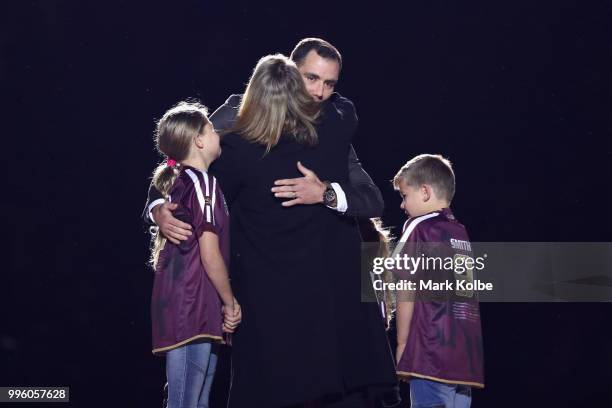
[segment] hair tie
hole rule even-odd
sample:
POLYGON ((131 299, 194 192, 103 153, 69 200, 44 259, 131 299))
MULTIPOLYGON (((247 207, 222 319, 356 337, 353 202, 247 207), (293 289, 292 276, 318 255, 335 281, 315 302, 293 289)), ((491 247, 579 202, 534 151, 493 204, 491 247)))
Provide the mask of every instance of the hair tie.
POLYGON ((176 160, 169 158, 167 158, 167 166, 172 167, 174 167, 176 164, 176 160))

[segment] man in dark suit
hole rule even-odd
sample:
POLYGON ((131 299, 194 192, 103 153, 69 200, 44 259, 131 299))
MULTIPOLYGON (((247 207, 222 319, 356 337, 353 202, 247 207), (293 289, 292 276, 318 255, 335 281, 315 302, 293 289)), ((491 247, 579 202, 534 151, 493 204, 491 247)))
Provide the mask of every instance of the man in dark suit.
MULTIPOLYGON (((303 166, 297 165, 303 177, 291 179, 277 180, 271 188, 276 197, 289 199, 282 204, 286 206, 316 204, 322 204, 345 215, 367 218, 382 216, 384 205, 381 192, 363 168, 352 146, 348 154, 349 183, 337 183, 333 181, 321 181, 316 174, 303 166)), ((326 41, 315 38, 307 38, 300 41, 291 53, 291 58, 297 65, 309 93, 318 102, 330 101, 340 116, 347 122, 347 126, 357 128, 357 118, 352 101, 334 92, 342 66, 342 59, 338 50, 326 41)), ((173 217, 172 211, 176 208, 175 204, 165 202, 162 196, 151 186, 149 190, 149 197, 143 216, 146 222, 155 222, 164 236, 174 243, 184 240, 191 234, 189 225, 173 217)), ((231 95, 222 106, 209 117, 218 132, 230 129, 236 117, 242 95, 231 95)))

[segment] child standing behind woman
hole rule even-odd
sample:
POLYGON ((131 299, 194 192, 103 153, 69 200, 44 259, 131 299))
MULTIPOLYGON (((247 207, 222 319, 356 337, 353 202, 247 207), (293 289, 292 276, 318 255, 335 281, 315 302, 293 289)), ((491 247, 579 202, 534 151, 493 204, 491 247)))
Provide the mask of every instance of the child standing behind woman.
POLYGON ((181 102, 164 114, 158 124, 156 137, 157 149, 168 158, 154 172, 153 183, 168 201, 179 204, 174 216, 191 225, 194 233, 179 245, 172 244, 157 232, 153 238, 152 261, 155 271, 155 275, 151 306, 154 355, 165 355, 168 386, 168 408, 189 407, 208 407, 208 399, 214 376, 217 358, 211 343, 224 343, 224 332, 231 334, 241 319, 240 307, 233 295, 228 276, 227 267, 229 256, 229 216, 223 195, 214 177, 207 174, 208 167, 220 154, 219 138, 207 117, 206 108, 200 104, 181 102))

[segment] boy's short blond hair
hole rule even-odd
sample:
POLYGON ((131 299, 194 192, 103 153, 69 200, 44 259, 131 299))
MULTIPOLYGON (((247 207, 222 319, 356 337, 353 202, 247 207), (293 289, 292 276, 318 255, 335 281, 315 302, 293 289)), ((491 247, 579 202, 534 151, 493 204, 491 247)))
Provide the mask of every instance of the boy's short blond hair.
POLYGON ((455 178, 451 163, 449 160, 440 155, 426 154, 421 154, 408 161, 398 172, 392 181, 395 189, 398 190, 400 182, 403 181, 409 186, 414 187, 418 187, 425 184, 432 186, 434 192, 439 199, 445 199, 450 203, 454 197, 455 191, 455 178))

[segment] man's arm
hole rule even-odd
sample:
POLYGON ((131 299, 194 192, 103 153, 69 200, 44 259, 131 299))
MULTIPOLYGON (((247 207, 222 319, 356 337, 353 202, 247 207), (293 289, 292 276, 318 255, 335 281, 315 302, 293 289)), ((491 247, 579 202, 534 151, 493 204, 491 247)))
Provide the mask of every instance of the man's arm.
POLYGON ((145 225, 150 226, 154 224, 158 225, 161 233, 174 244, 178 244, 182 241, 187 239, 191 234, 191 226, 177 219, 172 215, 172 211, 177 208, 177 204, 167 202, 159 191, 155 187, 152 182, 149 188, 147 201, 142 215, 145 225))
POLYGON ((165 201, 161 193, 157 190, 152 181, 149 187, 147 200, 142 215, 143 220, 146 226, 151 226, 154 222, 151 212, 153 208, 160 204, 163 204, 165 201))
MULTIPOLYGON (((330 208, 350 216, 369 218, 382 216, 384 204, 380 191, 369 176, 363 169, 351 145, 349 153, 349 183, 330 182, 331 186, 336 194, 336 205, 330 208)), ((304 176, 299 178, 276 180, 274 187, 270 190, 275 193, 275 197, 292 199, 282 203, 282 205, 288 207, 299 204, 315 204, 323 202, 323 194, 327 186, 318 177, 313 171, 306 168, 298 162, 298 169, 304 176)))
POLYGON ((212 113, 209 118, 213 125, 216 130, 221 132, 229 130, 233 125, 236 119, 237 114, 239 106, 241 101, 242 95, 232 94, 225 102, 225 103, 212 113))
MULTIPOLYGON (((348 158, 349 179, 348 183, 339 183, 329 180, 330 184, 336 194, 336 206, 331 208, 346 215, 366 218, 381 217, 384 209, 384 203, 381 192, 363 168, 351 144, 349 151, 348 158)), ((277 180, 272 190, 276 197, 293 199, 282 203, 285 207, 299 204, 314 204, 323 202, 322 197, 326 187, 313 171, 308 174, 299 169, 305 176, 300 178, 277 180)), ((357 131, 358 119, 354 104, 348 99, 335 94, 332 102, 335 109, 343 119, 352 135, 357 131)))
POLYGON ((384 209, 384 202, 380 191, 371 178, 363 168, 352 146, 351 145, 348 158, 349 174, 349 184, 339 183, 343 190, 346 197, 348 207, 345 214, 347 215, 366 218, 381 217, 384 209))
MULTIPOLYGON (((381 192, 363 168, 358 158, 352 145, 351 144, 348 155, 349 183, 340 184, 347 201, 346 215, 366 218, 381 217, 384 209, 384 203, 381 192)), ((349 126, 352 126, 352 134, 356 133, 358 126, 358 117, 355 106, 352 101, 337 94, 333 101, 334 105, 349 126)))

